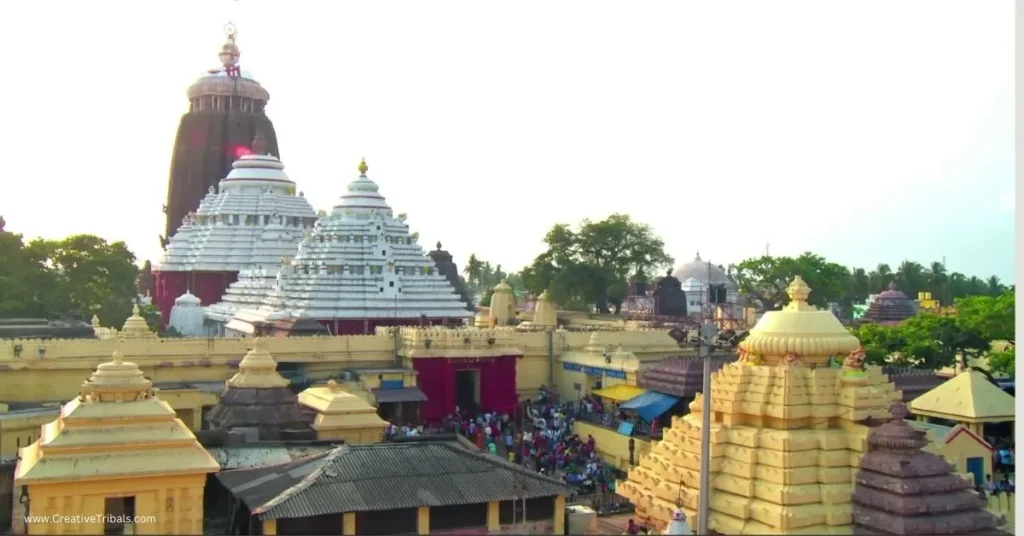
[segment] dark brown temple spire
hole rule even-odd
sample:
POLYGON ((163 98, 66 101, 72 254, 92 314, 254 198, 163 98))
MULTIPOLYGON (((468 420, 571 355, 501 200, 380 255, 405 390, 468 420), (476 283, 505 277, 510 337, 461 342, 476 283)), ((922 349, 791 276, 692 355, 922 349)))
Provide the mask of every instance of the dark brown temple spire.
POLYGON ((901 400, 891 405, 892 420, 871 431, 868 439, 869 451, 862 458, 853 497, 853 519, 857 534, 897 534, 912 535, 935 534, 993 534, 1003 521, 984 509, 987 503, 972 488, 972 484, 959 475, 953 474, 949 463, 939 456, 922 450, 928 443, 924 432, 913 429, 906 423, 907 407, 901 400))
POLYGON ((252 141, 251 145, 251 149, 254 154, 259 155, 263 155, 267 154, 268 147, 268 143, 262 131, 257 131, 252 141))

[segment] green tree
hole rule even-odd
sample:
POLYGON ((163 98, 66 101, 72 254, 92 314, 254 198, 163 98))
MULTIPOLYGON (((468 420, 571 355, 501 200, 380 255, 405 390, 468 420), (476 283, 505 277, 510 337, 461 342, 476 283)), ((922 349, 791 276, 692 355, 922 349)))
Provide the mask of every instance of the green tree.
POLYGON ((162 319, 160 311, 153 303, 140 306, 140 316, 144 318, 149 328, 154 332, 159 333, 162 327, 162 319))
POLYGON ((788 303, 789 299, 786 289, 795 276, 800 275, 811 288, 810 304, 822 306, 832 301, 845 306, 849 304, 854 291, 850 288, 851 274, 846 267, 828 261, 822 257, 813 253, 807 252, 796 258, 764 256, 745 260, 736 266, 735 276, 740 292, 759 301, 765 310, 775 310, 788 303))
POLYGON ((462 272, 466 275, 466 280, 470 288, 476 289, 480 281, 480 277, 482 272, 483 264, 475 254, 471 254, 462 272))
POLYGON ((965 330, 975 331, 985 340, 998 345, 999 349, 990 351, 988 360, 989 370, 994 373, 1004 373, 1013 377, 1015 370, 1015 294, 1012 290, 1005 290, 998 296, 972 296, 956 300, 957 312, 956 322, 965 330), (1006 345, 999 345, 1003 341, 1006 345))
POLYGON ((636 276, 642 277, 669 267, 674 260, 664 251, 664 243, 648 225, 633 221, 627 214, 614 214, 601 221, 584 220, 575 231, 565 224, 556 224, 543 239, 547 249, 522 271, 523 285, 534 295, 549 289, 554 301, 564 307, 583 306, 607 314, 609 303, 618 311, 625 296, 627 282, 636 276))
POLYGON ((935 370, 954 365, 958 356, 978 355, 987 350, 989 343, 976 331, 962 328, 955 318, 940 316, 928 313, 921 313, 898 325, 889 326, 866 323, 853 330, 853 334, 859 339, 870 364, 898 364, 911 365, 919 368, 935 370))
POLYGON ((61 311, 64 302, 56 291, 61 274, 50 264, 44 250, 39 247, 29 247, 24 243, 21 235, 0 230, 0 298, 0 318, 46 318, 61 311))
POLYGON ((130 314, 137 297, 136 280, 139 270, 135 263, 135 257, 124 242, 108 242, 101 238, 91 235, 74 235, 62 240, 36 239, 25 247, 45 260, 44 265, 51 267, 58 275, 56 284, 47 291, 53 296, 48 302, 54 307, 49 314, 75 312, 87 320, 96 314, 104 326, 121 326, 130 314))

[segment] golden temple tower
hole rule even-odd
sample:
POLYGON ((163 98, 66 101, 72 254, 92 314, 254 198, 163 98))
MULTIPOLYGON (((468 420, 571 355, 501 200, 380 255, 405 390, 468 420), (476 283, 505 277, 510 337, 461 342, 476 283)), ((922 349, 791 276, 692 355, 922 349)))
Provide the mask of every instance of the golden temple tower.
MULTIPOLYGON (((787 288, 791 301, 782 311, 767 312, 740 345, 739 360, 714 373, 711 384, 710 477, 709 529, 726 534, 852 534, 851 499, 859 462, 867 448, 868 427, 861 423, 866 419, 888 420, 890 403, 901 395, 876 366, 865 370, 859 344, 831 312, 818 310, 806 302, 811 290, 799 276, 787 288), (827 367, 831 356, 850 354, 842 369, 827 367)), ((672 426, 616 489, 636 506, 637 518, 663 531, 679 503, 692 521, 697 519, 703 396, 698 394, 687 416, 673 418, 672 426)))
POLYGON ((159 336, 151 330, 146 321, 141 315, 139 307, 137 303, 133 307, 132 314, 125 322, 119 334, 122 338, 128 339, 149 338, 156 338, 159 336))
POLYGON ((79 397, 63 406, 56 420, 44 426, 39 441, 21 450, 15 474, 15 485, 21 487, 28 503, 25 514, 33 516, 26 529, 29 534, 92 534, 115 533, 154 534, 201 534, 203 529, 203 497, 207 474, 219 471, 220 467, 168 404, 155 396, 151 381, 144 377, 136 364, 123 361, 119 352, 115 352, 111 362, 101 364, 83 386, 79 397))
POLYGON ((492 325, 499 326, 506 326, 512 324, 516 317, 516 305, 515 298, 512 287, 508 284, 506 280, 502 280, 498 285, 494 287, 489 308, 489 319, 492 325))

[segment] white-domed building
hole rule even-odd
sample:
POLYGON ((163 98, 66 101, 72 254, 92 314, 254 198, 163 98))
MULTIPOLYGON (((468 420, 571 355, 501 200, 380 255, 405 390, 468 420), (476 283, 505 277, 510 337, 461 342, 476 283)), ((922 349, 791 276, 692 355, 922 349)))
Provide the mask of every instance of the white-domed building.
POLYGON ((709 286, 722 286, 725 290, 725 303, 736 304, 739 296, 738 286, 721 267, 702 260, 698 252, 693 260, 677 266, 672 275, 681 282, 682 289, 687 297, 687 316, 701 316, 700 305, 708 303, 708 292, 709 286))
POLYGON ((395 215, 375 183, 366 176, 367 168, 364 160, 359 166, 360 176, 347 185, 347 190, 330 214, 318 220, 300 244, 294 258, 278 264, 277 269, 262 268, 241 273, 237 282, 230 286, 220 303, 206 307, 206 320, 220 326, 219 332, 228 335, 246 335, 254 333, 260 323, 286 319, 312 319, 327 327, 334 334, 374 333, 376 326, 431 324, 435 325, 460 324, 472 315, 451 284, 417 242, 417 234, 410 234, 404 214, 395 215))
POLYGON ((296 184, 284 173, 284 166, 279 159, 266 153, 266 140, 258 134, 252 145, 253 154, 244 156, 235 161, 229 174, 203 198, 197 211, 186 216, 181 226, 168 242, 162 258, 153 269, 156 303, 166 323, 176 299, 186 293, 192 294, 205 305, 219 302, 228 286, 236 280, 240 271, 259 271, 272 279, 284 257, 294 257, 299 242, 317 219, 316 212, 301 193, 296 196, 296 184))
POLYGON ((207 331, 204 327, 204 312, 199 298, 189 292, 187 292, 175 300, 175 304, 171 310, 168 322, 168 328, 173 329, 180 335, 188 337, 199 337, 208 335, 207 331))

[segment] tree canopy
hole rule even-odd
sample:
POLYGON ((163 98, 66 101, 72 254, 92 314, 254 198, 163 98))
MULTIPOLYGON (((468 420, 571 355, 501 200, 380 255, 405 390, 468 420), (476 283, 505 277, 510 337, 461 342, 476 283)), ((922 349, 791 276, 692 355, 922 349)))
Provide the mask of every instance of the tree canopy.
POLYGON ((525 288, 536 295, 548 289, 554 301, 564 307, 608 313, 610 304, 618 311, 627 295, 629 279, 647 279, 648 275, 668 268, 674 260, 665 251, 664 242, 648 225, 633 221, 628 214, 614 214, 601 221, 583 220, 576 231, 566 224, 555 224, 544 238, 545 249, 521 274, 525 288))
POLYGON ((954 366, 960 355, 965 359, 988 355, 990 372, 1013 374, 1014 342, 1014 293, 1005 290, 999 297, 975 296, 957 300, 958 315, 954 317, 941 316, 925 312, 918 314, 895 326, 864 324, 852 331, 860 341, 867 355, 867 362, 873 364, 904 364, 929 369, 954 366), (1000 350, 993 350, 993 343, 1006 342, 1000 350))
POLYGON ((36 239, 26 244, 21 235, 0 230, 0 297, 0 317, 54 318, 72 312, 87 321, 95 314, 105 326, 120 326, 130 314, 137 297, 136 280, 139 270, 135 263, 135 257, 124 242, 109 242, 92 235, 74 235, 61 240, 36 239))
POLYGON ((799 257, 769 256, 747 259, 728 268, 741 293, 760 302, 766 311, 776 309, 786 304, 788 299, 785 289, 794 276, 801 275, 813 290, 809 301, 818 306, 831 302, 839 304, 847 317, 852 313, 852 304, 865 302, 869 295, 882 291, 892 282, 911 299, 916 299, 919 292, 929 292, 942 303, 948 305, 961 298, 978 295, 998 296, 1007 289, 995 275, 984 280, 977 277, 969 277, 957 272, 947 273, 943 262, 934 262, 927 266, 911 261, 904 261, 895 272, 886 264, 880 264, 872 271, 861 268, 850 269, 808 251, 799 257))

